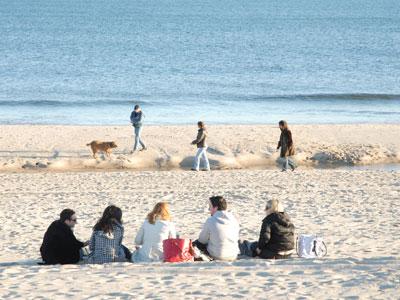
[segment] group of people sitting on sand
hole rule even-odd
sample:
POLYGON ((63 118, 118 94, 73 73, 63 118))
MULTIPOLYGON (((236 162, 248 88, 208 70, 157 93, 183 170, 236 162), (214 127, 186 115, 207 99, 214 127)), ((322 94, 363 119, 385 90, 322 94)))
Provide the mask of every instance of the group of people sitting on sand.
MULTIPOLYGON (((62 264, 89 263, 100 264, 105 263, 130 261, 135 263, 163 261, 163 240, 177 237, 177 232, 174 224, 171 219, 168 203, 159 201, 147 216, 135 237, 135 249, 132 253, 123 243, 124 231, 121 209, 113 205, 108 206, 101 217, 94 226, 90 241, 82 242, 77 239, 72 231, 77 223, 76 213, 70 209, 64 209, 60 214, 60 219, 53 222, 46 231, 40 251, 44 264, 62 264)), ((240 226, 234 215, 227 210, 227 201, 221 196, 214 196, 209 199, 209 212, 211 216, 207 219, 199 235, 198 239, 193 242, 193 251, 196 260, 220 260, 233 261, 242 255, 267 259, 289 258, 294 251, 294 226, 278 200, 268 200, 265 209, 266 216, 263 220, 258 240, 257 242, 239 241, 239 234, 240 226)))
MULTIPOLYGON (((291 157, 295 154, 295 150, 291 132, 286 121, 282 120, 278 122, 281 133, 277 148, 280 152, 280 156, 284 161, 282 171, 286 171, 290 167, 293 172, 297 166, 291 157)), ((210 166, 207 154, 207 149, 208 147, 206 141, 208 134, 204 122, 200 121, 197 123, 198 127, 197 137, 190 143, 197 146, 197 150, 191 171, 200 171, 200 162, 203 161, 203 171, 210 171, 210 166)), ((131 123, 134 128, 134 134, 135 140, 133 149, 131 153, 136 152, 141 144, 142 148, 140 151, 148 149, 142 140, 141 135, 144 115, 139 105, 135 105, 134 109, 131 114, 130 119, 131 123)))

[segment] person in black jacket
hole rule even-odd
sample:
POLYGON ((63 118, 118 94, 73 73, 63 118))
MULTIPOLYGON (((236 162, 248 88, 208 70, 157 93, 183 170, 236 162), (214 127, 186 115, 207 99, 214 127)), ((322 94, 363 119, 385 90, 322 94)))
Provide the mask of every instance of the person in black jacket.
POLYGON ((135 141, 133 149, 130 153, 133 153, 138 150, 139 144, 143 147, 140 151, 147 150, 147 148, 143 141, 142 142, 141 136, 143 121, 144 115, 139 105, 135 105, 133 110, 130 116, 130 120, 134 129, 135 141))
POLYGON ((280 139, 277 146, 277 150, 281 149, 280 150, 280 157, 284 160, 283 167, 282 171, 285 171, 290 167, 293 172, 297 167, 296 163, 295 163, 291 157, 295 154, 295 149, 292 137, 292 133, 289 129, 287 122, 283 120, 282 120, 280 121, 279 122, 279 127, 281 131, 280 139))
POLYGON ((272 259, 289 258, 294 251, 294 226, 290 220, 289 216, 284 212, 282 206, 278 200, 269 200, 265 208, 266 216, 263 220, 261 228, 258 242, 250 242, 247 240, 239 241, 239 246, 241 254, 242 255, 253 257, 259 256, 257 257, 268 259, 272 259))
POLYGON ((261 258, 272 259, 288 258, 294 251, 294 226, 290 220, 289 216, 284 212, 282 207, 278 200, 269 200, 265 208, 266 216, 263 220, 258 242, 256 245, 255 254, 261 258))
POLYGON ((196 139, 191 142, 192 145, 196 145, 197 147, 197 152, 194 160, 192 169, 191 170, 195 171, 199 171, 200 165, 200 159, 202 158, 204 161, 204 171, 210 171, 210 167, 208 158, 207 157, 207 148, 206 139, 208 134, 205 126, 204 122, 200 121, 197 123, 198 127, 198 131, 196 139))
POLYGON ((77 218, 74 211, 70 209, 64 209, 60 214, 60 219, 55 221, 50 225, 45 234, 43 240, 40 250, 43 261, 47 264, 72 264, 77 263, 80 259, 80 249, 88 244, 81 242, 74 237, 73 228, 77 222, 77 218))

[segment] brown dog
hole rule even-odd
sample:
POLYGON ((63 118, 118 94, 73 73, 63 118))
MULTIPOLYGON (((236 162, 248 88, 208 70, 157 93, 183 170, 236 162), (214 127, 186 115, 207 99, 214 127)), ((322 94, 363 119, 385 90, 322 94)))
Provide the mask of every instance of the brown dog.
POLYGON ((99 152, 104 152, 109 158, 112 151, 111 149, 117 147, 116 143, 112 141, 113 142, 105 142, 97 141, 93 141, 86 146, 90 146, 92 150, 94 159, 96 159, 97 158, 96 153, 99 152))

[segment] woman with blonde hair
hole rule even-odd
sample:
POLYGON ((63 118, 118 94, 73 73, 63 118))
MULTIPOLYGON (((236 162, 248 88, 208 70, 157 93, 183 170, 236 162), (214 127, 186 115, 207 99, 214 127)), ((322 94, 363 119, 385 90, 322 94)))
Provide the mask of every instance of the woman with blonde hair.
POLYGON ((282 205, 278 199, 268 200, 265 209, 266 217, 263 219, 258 242, 250 243, 246 240, 239 245, 242 255, 256 256, 266 259, 276 259, 289 258, 294 251, 294 226, 290 220, 289 216, 285 213, 282 205))
POLYGON ((174 223, 171 220, 168 203, 159 201, 148 215, 138 232, 135 239, 136 250, 132 256, 132 262, 145 262, 162 261, 164 257, 163 254, 163 240, 176 237, 176 231, 174 223))

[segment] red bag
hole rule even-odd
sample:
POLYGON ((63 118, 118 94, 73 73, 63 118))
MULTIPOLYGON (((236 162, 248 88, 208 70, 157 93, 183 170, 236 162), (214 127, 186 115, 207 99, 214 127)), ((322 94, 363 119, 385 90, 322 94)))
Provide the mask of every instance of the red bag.
POLYGON ((171 239, 171 238, 163 241, 164 262, 192 262, 194 261, 192 241, 189 239, 179 239, 181 238, 171 239))

